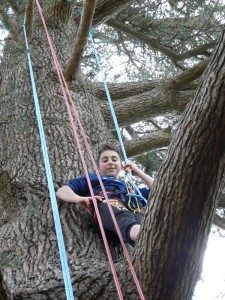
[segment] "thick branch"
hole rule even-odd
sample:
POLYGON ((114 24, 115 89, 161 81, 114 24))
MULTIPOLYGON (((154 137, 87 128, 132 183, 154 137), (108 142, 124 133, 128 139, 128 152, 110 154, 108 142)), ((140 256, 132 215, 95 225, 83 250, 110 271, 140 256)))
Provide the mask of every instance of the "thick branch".
POLYGON ((35 0, 29 0, 27 1, 26 14, 26 29, 27 37, 30 38, 32 37, 33 27, 34 11, 34 6, 35 0))
POLYGON ((167 128, 169 129, 164 129, 160 131, 157 131, 153 133, 146 135, 140 138, 136 138, 129 141, 124 142, 125 147, 127 152, 127 155, 130 157, 136 156, 146 152, 168 146, 170 141, 171 133, 171 128, 167 128))
MULTIPOLYGON (((168 89, 172 88, 178 90, 191 90, 196 88, 196 84, 192 85, 189 84, 200 77, 204 71, 208 63, 208 59, 183 72, 177 76, 171 79, 167 82, 160 80, 148 80, 139 82, 113 83, 107 83, 110 92, 111 98, 114 100, 133 96, 152 90, 161 86, 167 85, 168 89)), ((89 89, 91 90, 92 95, 96 96, 99 99, 106 100, 106 95, 104 87, 102 83, 96 83, 88 82, 89 89)))
POLYGON ((54 26, 64 22, 67 22, 69 17, 71 16, 71 13, 74 7, 74 1, 64 0, 59 0, 55 1, 46 1, 45 6, 43 2, 43 10, 45 18, 46 23, 48 27, 54 27, 54 26))
MULTIPOLYGON (((147 92, 134 96, 123 99, 114 102, 114 107, 118 121, 121 126, 125 126, 129 124, 135 123, 142 120, 143 121, 148 119, 151 117, 155 117, 161 115, 178 113, 179 114, 183 111, 186 105, 191 99, 193 96, 193 91, 188 91, 180 92, 175 90, 173 91, 171 87, 169 88, 165 88, 161 86, 149 92, 147 92)), ((111 119, 108 104, 105 103, 101 105, 101 110, 104 118, 109 128, 113 128, 113 124, 111 123, 111 119)))
MULTIPOLYGON (((134 96, 144 92, 146 92, 165 84, 165 80, 148 80, 144 81, 135 82, 115 83, 107 83, 108 89, 109 89, 112 100, 115 100, 128 97, 134 96)), ((186 80, 183 80, 182 74, 170 80, 170 81, 177 90, 195 90, 197 86, 198 82, 193 82, 188 84, 184 84, 186 80), (181 79, 181 85, 180 81, 181 79)), ((105 90, 102 82, 88 82, 89 89, 91 90, 91 94, 95 96, 102 101, 107 99, 105 90)), ((187 75, 187 79, 190 72, 185 71, 187 75)), ((70 89, 73 89, 74 85, 71 85, 70 89)), ((196 72, 198 72, 197 70, 196 68, 196 72)), ((192 78, 194 78, 194 74, 192 78)), ((200 74, 200 69, 199 72, 200 74)))
POLYGON ((175 77, 171 80, 169 82, 170 86, 171 84, 173 85, 174 83, 174 87, 178 90, 180 90, 189 83, 190 83, 201 76, 205 69, 208 63, 208 60, 204 60, 204 61, 187 70, 187 71, 182 72, 182 73, 175 77))
POLYGON ((86 0, 83 7, 83 10, 80 23, 75 41, 74 48, 73 53, 72 51, 71 57, 65 69, 64 74, 67 81, 71 80, 75 77, 80 65, 80 64, 87 40, 94 13, 96 1, 90 0, 86 0))
POLYGON ((97 3, 95 13, 93 20, 93 26, 96 26, 100 24, 100 23, 104 23, 116 13, 117 13, 120 11, 131 2, 133 1, 131 0, 98 0, 97 3))
POLYGON ((115 19, 109 19, 106 24, 117 30, 119 30, 128 35, 142 42, 143 42, 150 47, 155 50, 157 50, 164 54, 168 57, 174 62, 180 61, 189 58, 194 57, 198 55, 204 55, 206 51, 206 50, 211 49, 215 46, 216 42, 212 42, 202 45, 199 46, 199 47, 189 51, 179 54, 176 53, 172 50, 154 38, 134 29, 120 21, 115 19))
MULTIPOLYGON (((154 80, 147 80, 145 81, 136 82, 116 83, 108 83, 107 85, 109 89, 111 97, 114 100, 131 96, 135 96, 136 95, 153 89, 161 83, 161 81, 154 80)), ((91 90, 91 94, 95 96, 99 99, 104 100, 106 99, 106 94, 105 89, 102 82, 88 82, 89 89, 91 90)))
MULTIPOLYGON (((148 119, 150 117, 154 117, 158 116, 162 114, 175 113, 173 112, 181 113, 184 109, 186 105, 190 100, 193 95, 193 91, 177 91, 193 81, 200 76, 203 72, 207 64, 207 60, 201 63, 175 77, 174 79, 163 82, 155 88, 150 91, 139 94, 135 96, 128 97, 120 100, 121 101, 114 101, 114 106, 119 124, 123 126, 148 119)), ((109 108, 104 102, 102 105, 102 112, 106 121, 109 127, 113 126, 109 122, 109 108)))
POLYGON ((202 265, 202 260, 211 226, 217 201, 223 188, 223 181, 225 154, 225 144, 221 143, 225 134, 225 80, 225 68, 224 51, 225 37, 224 32, 218 46, 213 55, 205 73, 201 84, 195 97, 185 110, 183 117, 170 145, 163 165, 158 174, 152 200, 147 208, 144 220, 142 224, 143 228, 136 243, 137 264, 141 281, 146 283, 145 293, 152 299, 191 299, 197 281, 201 273, 202 265), (147 260, 149 264, 148 268, 151 272, 143 270, 147 260), (159 268, 164 271, 159 273, 159 268))

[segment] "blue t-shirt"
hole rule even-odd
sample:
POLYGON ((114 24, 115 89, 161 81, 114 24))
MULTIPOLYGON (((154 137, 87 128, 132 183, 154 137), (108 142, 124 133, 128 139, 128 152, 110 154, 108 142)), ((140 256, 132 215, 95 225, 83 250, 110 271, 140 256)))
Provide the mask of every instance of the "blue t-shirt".
MULTIPOLYGON (((102 180, 104 186, 107 193, 108 198, 115 198, 122 201, 122 202, 126 202, 126 198, 127 190, 124 180, 118 178, 107 176, 100 176, 102 180)), ((71 180, 68 184, 68 185, 74 192, 80 196, 84 196, 85 197, 90 196, 90 192, 86 177, 87 176, 82 176, 71 180)), ((101 186, 98 179, 97 175, 93 173, 90 173, 89 176, 93 190, 94 194, 97 195, 104 197, 101 186)), ((139 189, 142 195, 145 199, 148 199, 149 194, 150 190, 149 188, 141 188, 139 189)))

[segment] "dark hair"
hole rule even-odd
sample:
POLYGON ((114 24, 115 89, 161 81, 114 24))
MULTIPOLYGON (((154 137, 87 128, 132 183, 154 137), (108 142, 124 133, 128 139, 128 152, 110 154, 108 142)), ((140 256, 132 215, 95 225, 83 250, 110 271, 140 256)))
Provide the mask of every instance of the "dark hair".
POLYGON ((106 151, 110 150, 116 152, 119 156, 121 159, 121 155, 120 150, 115 147, 108 144, 106 144, 102 146, 98 153, 97 162, 99 164, 101 154, 106 151))

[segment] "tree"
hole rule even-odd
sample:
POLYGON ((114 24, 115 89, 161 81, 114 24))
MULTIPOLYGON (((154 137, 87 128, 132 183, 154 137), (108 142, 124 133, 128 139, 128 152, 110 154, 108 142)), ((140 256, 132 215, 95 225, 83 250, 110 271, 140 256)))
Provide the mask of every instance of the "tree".
MULTIPOLYGON (((167 113, 184 113, 174 135, 165 160, 158 174, 151 201, 147 207, 141 233, 135 246, 131 253, 136 271, 147 299, 191 299, 195 285, 201 271, 201 263, 214 212, 223 187, 222 180, 224 169, 224 144, 220 142, 224 138, 225 124, 224 80, 225 70, 223 50, 225 41, 223 33, 208 65, 208 58, 217 38, 208 33, 189 37, 187 45, 177 37, 177 43, 174 47, 179 55, 169 45, 167 34, 157 44, 157 37, 146 40, 151 28, 142 20, 137 13, 132 20, 124 21, 132 11, 145 12, 148 1, 137 1, 128 8, 129 1, 122 0, 112 1, 105 0, 97 1, 95 10, 90 8, 94 1, 85 1, 83 18, 74 9, 75 1, 41 1, 49 32, 53 42, 90 144, 95 155, 101 144, 115 139, 101 87, 83 75, 76 61, 80 61, 85 43, 88 25, 91 21, 95 27, 102 22, 119 30, 124 34, 134 37, 139 24, 145 36, 136 34, 144 42, 165 54, 174 64, 168 74, 174 77, 158 80, 148 80, 129 83, 116 83, 109 85, 120 125, 132 131, 131 124, 167 113), (194 57, 192 66, 183 59, 194 57), (193 98, 197 80, 201 82, 193 98), (207 64, 203 78, 199 79, 207 64), (111 18, 116 13, 117 19, 111 18)), ((5 42, 1 67, 1 93, 0 196, 1 220, 0 293, 1 299, 65 299, 64 287, 45 175, 34 109, 26 54, 21 27, 25 10, 27 14, 27 29, 51 163, 56 188, 83 172, 71 129, 42 24, 33 1, 0 1, 0 13, 2 22, 10 34, 5 42)), ((59 208, 73 284, 78 299, 117 299, 116 293, 101 239, 92 227, 87 213, 80 207, 59 202, 59 208)), ((179 16, 198 8, 201 13, 211 5, 204 1, 183 1, 184 7, 177 1, 168 1, 173 12, 172 17, 164 16, 165 28, 177 28, 180 20, 186 16, 179 16)), ((115 263, 126 299, 137 299, 136 292, 119 247, 114 247, 115 263)), ((160 141, 154 148, 168 145, 168 131, 161 141, 155 132, 155 139, 160 141)), ((160 5, 152 0, 151 14, 156 18, 160 5)), ((148 139, 153 138, 151 133, 140 140, 147 140, 144 151, 152 149, 148 139)), ((132 55, 125 42, 120 45, 132 60, 132 55)), ((160 17, 154 23, 155 32, 160 32, 160 17)), ((188 27, 197 27, 192 13, 188 27)), ((126 142, 128 152, 135 155, 133 148, 126 142)), ((222 11, 223 7, 218 2, 214 11, 222 11)), ((215 26, 220 27, 218 20, 210 20, 215 26)), ((138 141, 132 139, 132 147, 138 141)), ((199 23, 203 18, 199 12, 199 23)), ((91 161, 85 152, 87 162, 91 161)))

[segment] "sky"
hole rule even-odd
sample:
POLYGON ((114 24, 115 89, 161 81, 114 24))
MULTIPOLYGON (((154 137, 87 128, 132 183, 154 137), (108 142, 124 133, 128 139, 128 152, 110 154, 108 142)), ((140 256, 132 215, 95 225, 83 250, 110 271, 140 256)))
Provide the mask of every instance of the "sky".
POLYGON ((223 231, 223 237, 219 236, 218 234, 212 233, 210 235, 206 252, 205 253, 202 276, 196 287, 195 294, 192 300, 215 300, 220 299, 225 300, 225 239, 224 234, 225 236, 225 231, 223 231))

